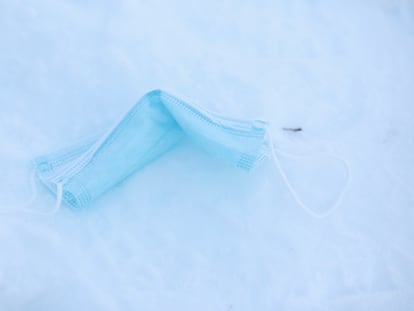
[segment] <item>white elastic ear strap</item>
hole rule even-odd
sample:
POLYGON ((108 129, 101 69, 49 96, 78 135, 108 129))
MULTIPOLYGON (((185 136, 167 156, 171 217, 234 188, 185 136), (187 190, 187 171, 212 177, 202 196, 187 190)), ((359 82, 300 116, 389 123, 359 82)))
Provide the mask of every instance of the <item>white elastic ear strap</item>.
POLYGON ((21 204, 16 204, 20 206, 19 208, 0 209, 0 213, 26 213, 35 215, 46 216, 54 214, 60 209, 62 203, 63 195, 63 183, 56 183, 56 196, 57 196, 55 205, 53 209, 49 211, 38 211, 29 207, 34 205, 34 202, 37 196, 36 183, 35 179, 36 177, 36 172, 34 169, 31 175, 31 194, 29 199, 25 202, 21 204))
POLYGON ((301 199, 294 188, 291 184, 284 170, 283 169, 277 153, 283 154, 289 157, 294 158, 304 158, 307 156, 301 156, 292 154, 285 152, 280 151, 274 144, 272 136, 269 127, 266 127, 266 130, 270 152, 270 155, 275 167, 281 176, 289 191, 296 202, 302 209, 312 216, 316 218, 324 218, 328 216, 333 213, 336 209, 342 202, 343 197, 348 188, 350 179, 350 171, 348 162, 343 159, 336 156, 330 155, 326 155, 328 156, 341 162, 342 162, 345 168, 346 175, 346 179, 345 184, 335 201, 331 208, 326 212, 322 213, 318 213, 314 211, 305 204, 301 199))

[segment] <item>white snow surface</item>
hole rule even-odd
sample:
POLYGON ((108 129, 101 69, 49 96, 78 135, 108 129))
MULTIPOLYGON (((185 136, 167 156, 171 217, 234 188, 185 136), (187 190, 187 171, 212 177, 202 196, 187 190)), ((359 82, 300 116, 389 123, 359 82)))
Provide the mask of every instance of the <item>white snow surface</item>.
MULTIPOLYGON (((264 310, 414 310, 414 114, 414 2, 406 0, 296 1, 257 0, 191 1, 0 0, 0 208, 19 208, 30 196, 31 159, 106 129, 147 92, 158 87, 201 107, 232 117, 269 120, 276 145, 286 152, 308 155, 308 160, 282 157, 282 164, 302 199, 317 208, 328 207, 343 185, 343 177, 336 164, 312 155, 331 152, 349 162, 351 181, 341 204, 328 218, 314 219, 298 206, 269 160, 249 174, 211 157, 187 142, 151 164, 83 210, 74 210, 65 205, 54 216, 42 217, 25 214, 0 214, 0 311, 27 310, 264 310), (290 134, 280 130, 285 126, 302 126, 303 133, 290 134)), ((37 181, 37 197, 31 208, 43 210, 53 207, 55 198, 37 181)))

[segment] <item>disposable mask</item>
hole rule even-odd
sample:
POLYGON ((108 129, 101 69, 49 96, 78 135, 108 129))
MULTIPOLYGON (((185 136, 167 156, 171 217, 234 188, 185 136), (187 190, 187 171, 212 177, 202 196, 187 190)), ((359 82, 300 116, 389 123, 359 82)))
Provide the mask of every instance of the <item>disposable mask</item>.
POLYGON ((198 146, 210 154, 244 170, 249 171, 266 158, 272 158, 293 196, 302 207, 311 212, 301 201, 290 184, 280 165, 266 122, 260 120, 248 121, 224 117, 193 106, 163 91, 158 90, 147 93, 118 123, 104 134, 81 142, 75 145, 54 153, 36 158, 34 163, 37 176, 56 196, 58 201, 56 208, 60 207, 61 200, 71 206, 78 208, 85 207, 106 192, 149 163, 164 155, 178 144, 186 136, 198 146))
POLYGON ((107 133, 101 137, 87 141, 62 151, 35 159, 35 165, 39 178, 53 193, 58 193, 59 186, 62 186, 63 200, 73 207, 84 207, 135 172, 166 153, 180 142, 184 136, 188 136, 194 142, 209 153, 245 170, 249 170, 264 158, 266 150, 265 131, 265 123, 261 121, 249 122, 221 117, 198 109, 162 91, 154 91, 147 94, 107 133))

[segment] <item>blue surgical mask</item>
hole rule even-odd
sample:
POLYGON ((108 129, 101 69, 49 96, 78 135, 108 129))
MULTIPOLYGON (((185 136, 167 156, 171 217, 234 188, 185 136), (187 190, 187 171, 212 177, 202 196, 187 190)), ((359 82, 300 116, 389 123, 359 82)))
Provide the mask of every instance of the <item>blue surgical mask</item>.
MULTIPOLYGON (((346 161, 333 155, 327 157, 336 159, 344 164, 346 174, 345 183, 335 202, 326 213, 321 214, 308 207, 296 192, 283 168, 279 159, 279 154, 297 158, 297 155, 289 155, 275 146, 267 123, 259 120, 248 121, 224 117, 193 106, 163 91, 157 90, 148 93, 106 133, 85 140, 75 145, 51 154, 39 157, 34 160, 36 176, 58 197, 54 212, 60 207, 62 201, 74 207, 84 207, 149 163, 164 155, 186 137, 210 154, 246 171, 250 170, 267 157, 273 160, 274 165, 292 196, 300 207, 313 216, 318 218, 327 216, 340 204, 349 182, 349 167, 346 161)), ((27 212, 44 215, 49 213, 40 212, 25 208, 9 210, 27 212)), ((26 205, 33 205, 33 197, 26 205)), ((3 209, 0 212, 8 211, 3 209)))
POLYGON ((104 135, 87 140, 58 152, 49 155, 38 157, 34 162, 38 177, 47 187, 59 197, 63 197, 63 201, 74 207, 84 207, 149 163, 164 155, 178 144, 186 136, 207 152, 244 170, 250 170, 267 156, 269 147, 266 138, 266 122, 260 121, 245 121, 223 117, 192 106, 181 100, 165 92, 157 90, 147 94, 111 129, 104 135))

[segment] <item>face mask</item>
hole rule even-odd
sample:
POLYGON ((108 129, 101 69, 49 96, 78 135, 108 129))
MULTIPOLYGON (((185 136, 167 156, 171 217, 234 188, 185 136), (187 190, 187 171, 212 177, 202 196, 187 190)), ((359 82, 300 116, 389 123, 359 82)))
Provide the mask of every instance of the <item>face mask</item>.
MULTIPOLYGON (((346 162, 340 159, 345 164, 346 172, 346 183, 331 209, 325 214, 316 213, 302 201, 287 177, 278 158, 278 154, 286 154, 275 146, 266 122, 258 120, 248 121, 224 117, 192 106, 165 92, 157 90, 147 94, 112 128, 104 134, 82 141, 75 145, 54 153, 36 158, 34 162, 36 176, 58 197, 54 212, 59 208, 62 201, 73 207, 79 208, 86 206, 137 171, 175 147, 185 136, 208 153, 248 172, 267 157, 273 160, 275 167, 298 205, 314 217, 325 217, 339 205, 347 187, 349 170, 346 162)), ((49 214, 22 208, 18 210, 39 214, 49 214)), ((32 205, 33 198, 26 204, 32 205)))
POLYGON ((65 202, 74 207, 84 207, 149 163, 166 153, 173 148, 186 136, 207 152, 245 170, 250 170, 265 157, 266 152, 265 129, 266 123, 261 121, 252 122, 226 118, 196 108, 162 91, 154 91, 147 94, 109 131, 101 137, 91 139, 74 146, 50 155, 40 157, 34 160, 38 176, 43 183, 53 192, 58 195, 62 195, 65 202))

